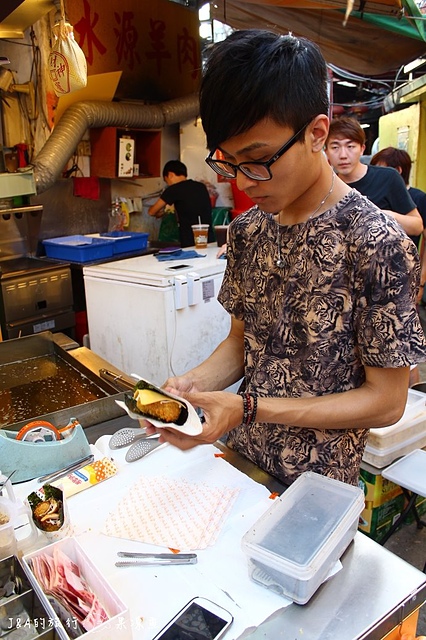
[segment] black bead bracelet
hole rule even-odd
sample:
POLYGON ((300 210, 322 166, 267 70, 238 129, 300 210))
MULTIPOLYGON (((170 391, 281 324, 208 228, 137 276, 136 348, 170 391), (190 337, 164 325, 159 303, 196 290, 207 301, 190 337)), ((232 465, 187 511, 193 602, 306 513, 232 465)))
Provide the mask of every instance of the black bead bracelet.
POLYGON ((248 426, 254 423, 256 418, 257 410, 257 402, 258 400, 256 395, 247 393, 240 393, 243 401, 243 415, 242 426, 248 426))

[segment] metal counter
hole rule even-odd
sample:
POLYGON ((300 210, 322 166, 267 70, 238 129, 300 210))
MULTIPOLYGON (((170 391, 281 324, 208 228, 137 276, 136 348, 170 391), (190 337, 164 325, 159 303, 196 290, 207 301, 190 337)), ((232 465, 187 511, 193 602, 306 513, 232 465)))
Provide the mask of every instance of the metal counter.
MULTIPOLYGON (((267 621, 248 634, 244 634, 244 639, 259 640, 380 640, 426 602, 426 575, 376 543, 361 532, 357 532, 354 540, 341 558, 343 569, 321 587, 305 606, 293 604, 279 611, 267 621)), ((223 451, 228 462, 254 480, 279 493, 286 489, 284 485, 235 452, 218 442, 218 447, 223 451)), ((121 375, 121 372, 85 347, 70 350, 71 355, 97 374, 102 367, 121 375)), ((107 431, 102 431, 103 425, 88 428, 88 436, 92 442, 105 432, 110 433, 122 426, 119 421, 128 420, 128 416, 107 422, 107 431)))

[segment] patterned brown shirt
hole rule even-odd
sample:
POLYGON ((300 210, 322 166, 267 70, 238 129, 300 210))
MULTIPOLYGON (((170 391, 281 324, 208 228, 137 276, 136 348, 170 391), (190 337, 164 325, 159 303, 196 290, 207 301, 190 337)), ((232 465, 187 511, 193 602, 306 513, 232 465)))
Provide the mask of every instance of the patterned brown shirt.
MULTIPOLYGON (((419 261, 416 247, 397 223, 353 189, 333 208, 305 223, 279 227, 271 214, 264 213, 257 206, 236 218, 231 224, 227 252, 227 267, 219 299, 228 312, 245 323, 245 386, 247 391, 266 397, 305 397, 340 393, 361 386, 365 379, 364 367, 404 367, 426 360, 426 343, 415 306, 419 277, 419 261), (284 267, 276 266, 279 241, 284 267)), ((257 423, 247 428, 240 426, 229 433, 227 444, 285 483, 292 483, 303 471, 310 470, 353 484, 358 484, 359 468, 368 435, 368 429, 321 430, 277 424, 257 423)))

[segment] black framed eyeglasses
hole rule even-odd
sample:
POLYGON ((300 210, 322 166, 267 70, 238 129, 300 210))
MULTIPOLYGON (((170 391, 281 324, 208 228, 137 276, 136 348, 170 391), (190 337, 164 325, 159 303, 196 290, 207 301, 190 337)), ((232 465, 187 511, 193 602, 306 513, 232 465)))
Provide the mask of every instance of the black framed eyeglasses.
POLYGON ((237 174, 237 170, 241 171, 244 175, 253 180, 260 181, 267 181, 272 179, 272 174, 270 169, 271 165, 277 161, 281 157, 297 142, 299 136, 306 128, 310 122, 309 121, 299 130, 266 162, 256 161, 246 162, 242 162, 237 165, 224 160, 215 159, 212 157, 216 150, 212 151, 206 159, 205 157, 205 162, 218 174, 226 178, 236 178, 237 174))

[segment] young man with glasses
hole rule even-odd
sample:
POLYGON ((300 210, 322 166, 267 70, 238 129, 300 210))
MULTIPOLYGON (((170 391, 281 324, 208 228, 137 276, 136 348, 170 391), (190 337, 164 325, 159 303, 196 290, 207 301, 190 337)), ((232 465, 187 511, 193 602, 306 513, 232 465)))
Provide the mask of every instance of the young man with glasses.
POLYGON ((329 126, 326 65, 318 48, 307 39, 277 35, 264 30, 238 31, 211 49, 200 91, 200 112, 210 152, 206 162, 220 175, 236 178, 237 184, 256 205, 233 220, 228 230, 227 265, 219 299, 231 316, 231 332, 206 361, 184 375, 169 379, 164 385, 203 409, 205 420, 201 436, 190 437, 172 429, 161 429, 161 438, 183 449, 215 441, 226 433, 228 445, 285 483, 291 483, 307 469, 356 485, 369 428, 392 424, 402 416, 406 401, 410 365, 425 359, 425 341, 416 312, 415 298, 418 281, 418 259, 414 245, 396 223, 336 177, 323 152, 329 126), (221 391, 242 378, 240 394, 221 391), (220 150, 222 160, 215 160, 215 151, 220 150))

